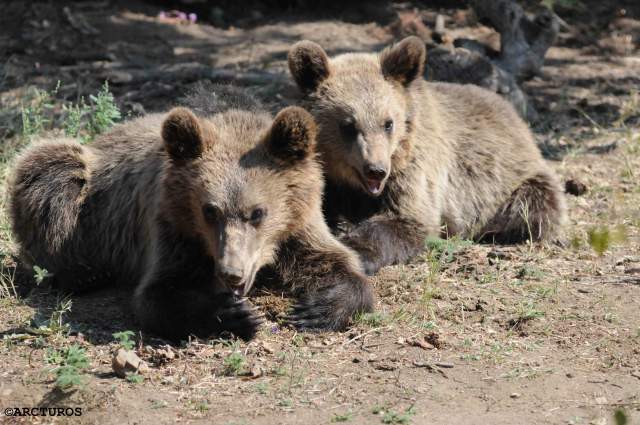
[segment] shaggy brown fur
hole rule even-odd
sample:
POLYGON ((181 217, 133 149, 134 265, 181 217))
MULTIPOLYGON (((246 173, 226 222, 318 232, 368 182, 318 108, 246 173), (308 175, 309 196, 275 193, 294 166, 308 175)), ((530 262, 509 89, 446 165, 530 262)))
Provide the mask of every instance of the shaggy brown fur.
POLYGON ((348 323, 353 313, 372 310, 373 296, 356 254, 335 239, 323 219, 321 208, 323 185, 322 172, 315 155, 315 125, 310 114, 293 106, 280 112, 274 120, 266 113, 232 110, 206 117, 196 117, 188 108, 177 108, 164 115, 153 115, 120 125, 86 147, 72 140, 44 141, 31 147, 19 157, 9 186, 13 227, 25 260, 53 272, 59 285, 65 290, 78 291, 96 279, 108 279, 134 286, 133 310, 145 328, 176 341, 190 334, 202 336, 228 331, 245 338, 252 337, 261 319, 244 299, 260 267, 272 263, 286 283, 298 290, 300 298, 289 319, 299 327, 340 329, 348 323))
POLYGON ((528 128, 508 103, 495 94, 475 86, 425 82, 421 77, 426 53, 424 44, 416 37, 410 37, 378 54, 347 53, 330 59, 321 47, 309 41, 303 41, 293 46, 289 54, 290 71, 305 95, 304 105, 311 111, 319 125, 318 144, 328 179, 325 210, 331 226, 344 219, 356 227, 342 239, 359 252, 369 274, 385 265, 404 262, 421 251, 426 235, 458 235, 467 238, 514 242, 558 238, 566 214, 563 192, 554 173, 543 160, 528 128))

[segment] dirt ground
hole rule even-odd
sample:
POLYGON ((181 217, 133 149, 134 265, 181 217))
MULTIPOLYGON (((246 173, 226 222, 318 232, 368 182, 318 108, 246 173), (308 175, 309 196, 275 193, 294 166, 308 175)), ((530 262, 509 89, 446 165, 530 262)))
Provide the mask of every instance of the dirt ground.
MULTIPOLYGON (((287 309, 289 298, 271 289, 259 288, 252 298, 270 317, 254 341, 194 340, 177 347, 138 332, 127 308, 127 291, 107 290, 73 298, 70 310, 62 313, 58 328, 35 329, 60 308, 58 296, 42 289, 20 297, 15 295, 30 277, 15 271, 14 250, 4 212, 0 222, 2 269, 0 295, 0 407, 80 407, 81 417, 10 417, 0 413, 0 423, 162 424, 167 423, 259 424, 393 423, 514 424, 614 424, 614 411, 623 411, 629 425, 640 423, 640 47, 640 6, 635 1, 581 2, 557 11, 564 20, 558 42, 550 49, 542 75, 524 85, 542 119, 533 126, 540 146, 562 178, 583 183, 588 190, 580 196, 567 195, 571 214, 566 247, 540 245, 494 246, 455 241, 431 244, 422 257, 407 265, 384 268, 372 281, 378 298, 377 313, 360 317, 349 330, 339 333, 300 333, 277 324, 278 314, 287 309), (79 385, 68 391, 58 390, 47 358, 53 351, 75 344, 85 349, 90 363, 79 385), (118 345, 111 334, 128 329, 134 330, 137 354, 151 366, 140 383, 114 376, 110 361, 118 345), (598 233, 604 229, 614 236, 598 256, 598 233)), ((159 19, 160 7, 134 1, 40 2, 6 1, 0 21, 0 131, 3 174, 19 142, 20 106, 33 86, 50 90, 61 80, 58 98, 72 100, 96 91, 106 78, 122 110, 131 115, 167 108, 195 82, 210 78, 246 85, 273 107, 293 102, 296 96, 286 72, 286 51, 299 39, 313 39, 332 53, 376 50, 412 30, 398 23, 398 13, 418 15, 429 28, 438 12, 444 14, 451 36, 491 37, 491 31, 475 23, 465 8, 435 10, 416 3, 399 3, 373 10, 348 9, 328 15, 292 9, 282 13, 252 12, 226 16, 221 9, 198 9, 198 24, 179 24, 159 19)))

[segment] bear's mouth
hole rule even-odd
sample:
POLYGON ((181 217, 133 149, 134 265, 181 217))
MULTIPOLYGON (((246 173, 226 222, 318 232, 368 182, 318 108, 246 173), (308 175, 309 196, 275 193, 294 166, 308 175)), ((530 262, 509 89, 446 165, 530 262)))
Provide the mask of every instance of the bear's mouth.
POLYGON ((221 279, 227 288, 235 295, 239 297, 245 297, 250 291, 253 285, 256 273, 256 266, 254 265, 251 269, 250 273, 244 277, 239 279, 221 276, 221 279))
POLYGON ((383 191, 387 180, 387 176, 380 178, 372 178, 363 176, 363 173, 357 172, 361 184, 364 190, 370 195, 376 197, 380 195, 383 191))

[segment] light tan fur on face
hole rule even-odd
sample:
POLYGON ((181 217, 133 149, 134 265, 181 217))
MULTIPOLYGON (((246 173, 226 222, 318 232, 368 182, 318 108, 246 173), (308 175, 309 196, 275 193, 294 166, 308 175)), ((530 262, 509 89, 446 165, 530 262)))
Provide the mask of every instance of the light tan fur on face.
POLYGON ((202 156, 184 166, 175 166, 168 171, 164 187, 167 193, 163 198, 168 205, 159 207, 172 213, 177 223, 184 223, 184 232, 194 232, 205 241, 211 255, 222 267, 242 270, 243 279, 240 283, 244 294, 248 292, 258 271, 261 267, 274 261, 278 244, 291 234, 299 231, 304 225, 309 209, 320 208, 322 188, 322 179, 316 162, 312 158, 284 167, 279 165, 280 160, 268 151, 268 147, 272 118, 267 114, 258 114, 239 111, 232 111, 200 122, 203 133, 210 135, 202 141, 205 145, 202 156), (201 212, 206 203, 212 203, 218 208, 221 215, 218 225, 209 224, 201 212), (249 222, 252 212, 259 208, 266 212, 259 226, 254 226, 249 222), (300 179, 302 183, 294 186, 290 184, 291 179, 300 179), (301 179, 302 174, 312 177, 301 179))
POLYGON ((366 164, 378 164, 390 171, 395 163, 402 160, 406 154, 407 117, 411 114, 407 100, 396 88, 394 82, 386 81, 379 71, 378 59, 375 55, 361 54, 345 54, 331 60, 331 75, 342 75, 340 79, 330 78, 324 83, 320 83, 317 95, 311 94, 312 101, 308 104, 318 123, 320 129, 318 138, 319 146, 326 172, 330 177, 341 180, 355 187, 362 187, 362 171, 366 164), (355 140, 346 140, 340 129, 341 123, 352 119, 357 126, 358 134, 355 140), (384 122, 389 119, 393 121, 393 132, 387 135, 384 130, 384 122))

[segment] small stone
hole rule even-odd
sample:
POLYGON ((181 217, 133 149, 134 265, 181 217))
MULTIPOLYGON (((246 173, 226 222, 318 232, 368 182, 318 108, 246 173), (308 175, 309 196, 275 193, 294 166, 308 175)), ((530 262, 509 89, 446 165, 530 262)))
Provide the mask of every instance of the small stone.
POLYGON ((275 350, 272 346, 265 342, 263 342, 262 345, 262 347, 266 353, 271 354, 272 354, 276 351, 275 350))
POLYGON ((510 398, 515 399, 520 398, 522 394, 515 392, 511 394, 510 393, 510 398))
POLYGON ((263 371, 261 367, 257 365, 254 365, 251 369, 249 376, 251 379, 255 379, 263 375, 263 371))
POLYGON ((155 356, 153 357, 157 357, 158 362, 162 363, 170 361, 174 359, 175 359, 176 355, 172 348, 170 346, 166 346, 163 348, 157 349, 155 352, 155 356))
POLYGON ((585 194, 588 190, 587 186, 583 183, 574 179, 570 179, 565 182, 565 192, 575 196, 581 196, 585 194))
POLYGON ((508 260, 512 258, 512 254, 509 252, 503 250, 496 249, 489 251, 487 254, 487 258, 489 258, 491 264, 493 264, 494 263, 490 260, 508 260))
POLYGON ((138 373, 142 374, 147 373, 149 369, 146 363, 140 359, 134 351, 123 349, 125 348, 120 348, 115 354, 112 360, 112 367, 115 374, 122 378, 126 377, 127 373, 138 373))

